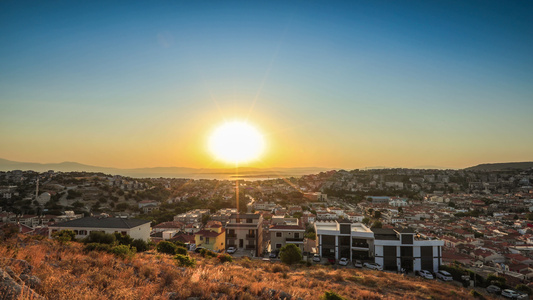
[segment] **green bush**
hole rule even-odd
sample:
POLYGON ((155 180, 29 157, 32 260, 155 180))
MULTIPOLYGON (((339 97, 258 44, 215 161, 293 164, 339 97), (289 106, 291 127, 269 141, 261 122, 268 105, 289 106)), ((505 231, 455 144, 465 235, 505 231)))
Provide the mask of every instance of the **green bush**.
POLYGON ((532 293, 532 289, 526 285, 522 284, 517 284, 519 285, 516 285, 514 289, 521 292, 526 293, 529 295, 533 294, 532 293))
POLYGON ((299 247, 293 244, 288 244, 280 249, 280 257, 282 262, 289 265, 300 262, 302 260, 302 256, 301 251, 299 247))
POLYGON ((503 289, 507 288, 506 283, 506 278, 504 277, 498 276, 493 274, 489 274, 486 279, 487 285, 494 285, 499 287, 503 289))
POLYGON ((56 241, 57 239, 60 243, 64 243, 66 242, 75 240, 75 232, 71 230, 62 230, 52 234, 52 236, 56 241))
POLYGON ((149 248, 149 247, 148 243, 141 239, 136 239, 131 242, 131 246, 135 248, 137 252, 143 252, 148 250, 149 248))
POLYGON ((178 241, 174 241, 172 242, 178 246, 185 248, 187 248, 186 244, 182 242, 178 241))
POLYGON ((183 247, 178 246, 175 248, 176 254, 187 255, 188 255, 187 249, 183 247))
POLYGON ((91 243, 84 245, 84 251, 88 252, 93 251, 101 251, 108 252, 111 250, 111 246, 108 244, 91 243))
POLYGON ((179 254, 176 254, 174 258, 175 258, 179 266, 189 267, 193 267, 196 265, 196 261, 188 256, 183 255, 179 254))
POLYGON ((156 249, 158 252, 172 255, 176 254, 176 253, 178 246, 171 242, 166 241, 162 241, 157 244, 156 249))
POLYGON ((217 255, 217 254, 210 250, 206 249, 201 249, 200 252, 201 256, 204 257, 216 257, 217 255))
POLYGON ((111 247, 110 253, 111 253, 119 257, 125 258, 126 257, 130 257, 134 256, 135 252, 136 252, 135 248, 133 248, 128 245, 119 245, 112 248, 111 247))
POLYGON ((85 243, 94 243, 109 244, 113 244, 117 241, 116 240, 115 236, 112 234, 107 234, 104 232, 99 232, 93 231, 82 241, 85 243))
POLYGON ((227 254, 221 254, 217 256, 217 257, 221 263, 227 262, 231 262, 233 261, 233 257, 231 255, 227 254))
POLYGON ((346 299, 337 294, 331 291, 326 291, 323 296, 320 297, 321 300, 344 300, 346 299))
POLYGON ((126 234, 124 235, 120 233, 114 233, 115 238, 117 242, 121 245, 129 245, 133 242, 133 238, 126 234))

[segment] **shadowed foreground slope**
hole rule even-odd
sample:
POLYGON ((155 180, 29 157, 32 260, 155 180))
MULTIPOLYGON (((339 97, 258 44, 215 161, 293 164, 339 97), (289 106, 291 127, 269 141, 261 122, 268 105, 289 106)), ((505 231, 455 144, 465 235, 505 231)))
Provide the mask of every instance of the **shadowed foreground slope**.
MULTIPOLYGON (((242 259, 232 262, 220 263, 217 258, 203 258, 195 254, 190 254, 198 261, 195 268, 178 267, 170 255, 151 253, 139 253, 132 257, 123 259, 104 252, 83 252, 81 243, 71 242, 64 245, 52 240, 18 236, 1 243, 0 248, 0 269, 10 269, 13 276, 23 276, 27 273, 38 278, 32 287, 34 292, 49 299, 185 299, 192 297, 199 299, 318 299, 328 290, 348 299, 472 299, 468 290, 449 284, 398 275, 384 272, 348 269, 335 270, 328 266, 317 266, 307 267, 303 265, 289 267, 281 264, 242 259)), ((37 298, 26 293, 17 299, 37 298)), ((0 299, 5 299, 4 295, 0 292, 0 299)))

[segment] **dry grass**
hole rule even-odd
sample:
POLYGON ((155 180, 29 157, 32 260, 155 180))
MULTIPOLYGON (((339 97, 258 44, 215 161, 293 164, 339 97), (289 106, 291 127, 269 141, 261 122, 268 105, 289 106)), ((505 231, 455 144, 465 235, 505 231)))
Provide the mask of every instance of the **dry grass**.
MULTIPOLYGON (((62 245, 50 240, 37 240, 30 237, 19 236, 0 245, 0 257, 22 259, 34 266, 33 274, 40 278, 43 283, 34 290, 49 299, 168 299, 170 294, 176 299, 191 297, 199 297, 203 299, 275 299, 282 292, 292 295, 294 299, 317 299, 327 291, 332 291, 348 299, 472 299, 467 290, 448 284, 381 272, 346 269, 335 270, 328 266, 294 266, 290 267, 280 264, 244 259, 229 263, 220 264, 217 259, 203 259, 199 255, 191 254, 198 261, 195 268, 179 268, 170 256, 151 253, 141 253, 130 259, 121 259, 107 253, 98 252, 84 253, 80 244, 74 243, 62 245)), ((0 259, 0 267, 9 264, 10 260, 0 259)), ((23 270, 13 264, 12 269, 18 274, 23 270)))

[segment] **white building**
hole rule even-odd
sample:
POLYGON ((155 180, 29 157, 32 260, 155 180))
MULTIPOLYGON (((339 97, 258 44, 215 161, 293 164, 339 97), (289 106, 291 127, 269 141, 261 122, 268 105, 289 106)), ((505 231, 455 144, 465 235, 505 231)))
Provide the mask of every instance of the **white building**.
POLYGON ((327 222, 316 222, 315 227, 317 238, 319 254, 323 257, 336 259, 347 258, 351 260, 358 259, 377 262, 386 270, 398 271, 403 268, 409 271, 414 271, 423 269, 436 272, 442 263, 442 247, 445 243, 441 240, 425 238, 417 234, 410 228, 398 229, 371 229, 360 223, 341 223, 334 221, 327 222))
POLYGON ((64 230, 71 230, 75 232, 77 239, 85 238, 87 236, 92 232, 104 232, 109 234, 118 233, 129 236, 134 239, 141 239, 147 242, 150 241, 150 221, 138 219, 127 219, 106 217, 108 218, 84 217, 86 218, 77 219, 56 224, 50 226, 49 237, 51 237, 52 233, 64 230))

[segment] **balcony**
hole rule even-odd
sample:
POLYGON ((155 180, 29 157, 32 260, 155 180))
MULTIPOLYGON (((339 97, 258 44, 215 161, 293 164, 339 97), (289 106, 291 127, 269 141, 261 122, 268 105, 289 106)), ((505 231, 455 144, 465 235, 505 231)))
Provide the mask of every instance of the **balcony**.
POLYGON ((299 243, 303 243, 303 238, 286 238, 285 240, 286 242, 299 243))
POLYGON ((255 240, 257 236, 255 234, 251 235, 250 234, 246 234, 246 239, 254 239, 255 240))
POLYGON ((352 245, 352 247, 363 248, 369 248, 369 244, 365 242, 353 242, 352 245))
POLYGON ((236 234, 234 233, 230 234, 229 232, 226 236, 228 237, 226 238, 236 238, 236 234))

